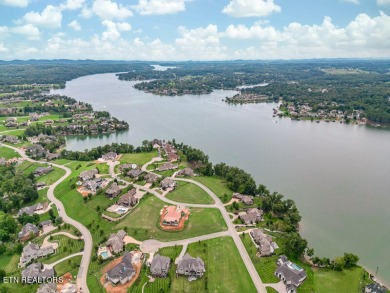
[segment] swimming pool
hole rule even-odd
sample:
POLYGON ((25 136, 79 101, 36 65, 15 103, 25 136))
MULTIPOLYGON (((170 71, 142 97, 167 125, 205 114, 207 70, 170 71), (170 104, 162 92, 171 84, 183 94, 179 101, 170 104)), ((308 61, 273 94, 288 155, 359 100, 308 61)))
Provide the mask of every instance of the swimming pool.
POLYGON ((108 258, 108 253, 104 251, 105 252, 101 252, 100 254, 102 257, 104 259, 108 258))
POLYGON ((290 263, 290 267, 295 270, 300 271, 302 270, 302 268, 294 263, 290 263))

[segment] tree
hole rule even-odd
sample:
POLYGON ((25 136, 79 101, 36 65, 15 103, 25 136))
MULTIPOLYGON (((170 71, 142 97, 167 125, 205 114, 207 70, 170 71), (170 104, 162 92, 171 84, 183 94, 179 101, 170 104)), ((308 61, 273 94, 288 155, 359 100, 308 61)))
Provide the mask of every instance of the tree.
POLYGON ((301 237, 298 233, 292 232, 293 233, 289 233, 286 235, 285 248, 285 252, 287 256, 300 257, 302 256, 304 252, 307 247, 307 241, 301 237))
POLYGON ((343 257, 336 257, 332 262, 333 270, 342 271, 343 267, 345 267, 345 262, 343 257))
POLYGON ((357 265, 358 261, 359 261, 359 257, 358 256, 351 253, 344 253, 344 256, 345 268, 350 268, 357 265))

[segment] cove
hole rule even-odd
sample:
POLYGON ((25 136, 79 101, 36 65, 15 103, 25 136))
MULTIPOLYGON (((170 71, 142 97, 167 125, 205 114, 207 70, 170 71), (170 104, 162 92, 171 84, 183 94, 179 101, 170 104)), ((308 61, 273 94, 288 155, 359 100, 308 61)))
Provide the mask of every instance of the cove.
POLYGON ((116 117, 129 123, 130 131, 109 136, 91 137, 67 137, 67 149, 82 150, 113 142, 124 142, 139 145, 146 139, 174 139, 205 151, 213 163, 223 162, 240 167, 253 175, 255 180, 295 201, 302 216, 301 233, 318 256, 334 257, 348 251, 359 255, 361 264, 373 272, 379 267, 378 276, 389 285, 390 281, 390 131, 362 126, 333 123, 316 123, 272 117, 272 110, 277 104, 229 105, 221 100, 227 96, 232 96, 237 92, 218 90, 209 95, 170 97, 162 97, 142 92, 133 88, 135 82, 121 81, 113 74, 101 74, 82 77, 68 82, 65 89, 53 90, 52 94, 63 94, 93 105, 96 110, 106 110, 116 117))

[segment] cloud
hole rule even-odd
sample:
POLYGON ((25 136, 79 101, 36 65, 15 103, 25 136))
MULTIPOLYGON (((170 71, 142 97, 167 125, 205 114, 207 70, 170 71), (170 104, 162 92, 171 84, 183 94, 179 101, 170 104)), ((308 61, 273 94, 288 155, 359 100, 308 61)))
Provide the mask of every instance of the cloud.
POLYGON ((7 6, 21 7, 22 8, 27 7, 29 4, 30 0, 0 0, 0 4, 7 6))
POLYGON ((267 16, 275 12, 281 12, 281 7, 274 3, 274 0, 231 0, 228 5, 223 8, 222 12, 230 16, 235 17, 258 17, 267 16))
POLYGON ((93 15, 93 14, 92 10, 87 7, 83 7, 81 13, 78 15, 86 19, 88 19, 92 17, 93 15))
POLYGON ((102 39, 105 40, 111 40, 111 41, 119 39, 121 36, 120 31, 130 31, 131 29, 131 25, 125 22, 120 23, 116 23, 110 20, 103 20, 102 25, 106 27, 106 31, 102 33, 102 39))
POLYGON ((36 40, 40 39, 40 33, 39 29, 31 24, 27 24, 25 25, 13 27, 10 31, 13 33, 19 34, 24 36, 29 40, 36 40))
POLYGON ((390 0, 377 0, 377 5, 384 6, 386 5, 390 5, 390 0))
MULTIPOLYGON (((102 19, 123 19, 129 17, 133 15, 132 11, 127 8, 121 4, 117 4, 116 2, 112 2, 111 0, 95 0, 92 6, 91 11, 102 19)), ((88 15, 87 11, 86 14, 88 15)))
POLYGON ((4 43, 0 43, 0 52, 3 53, 10 51, 9 50, 7 47, 5 47, 4 43))
POLYGON ((85 1, 86 0, 67 0, 66 2, 60 5, 60 8, 63 10, 74 10, 81 9, 85 1))
POLYGON ((78 21, 76 20, 74 20, 67 25, 72 28, 76 31, 80 31, 81 29, 81 27, 78 21))
POLYGON ((139 0, 139 1, 138 5, 132 7, 140 14, 143 15, 155 15, 174 14, 185 10, 185 4, 186 0, 139 0))
POLYGON ((28 13, 23 16, 23 21, 27 23, 35 25, 35 26, 51 28, 60 28, 61 26, 62 16, 61 9, 52 5, 48 5, 41 13, 33 11, 28 13))
POLYGON ((341 1, 352 3, 357 5, 360 4, 360 0, 343 0, 341 1))
POLYGON ((308 58, 318 58, 357 57, 361 58, 370 57, 389 57, 390 37, 390 17, 383 13, 376 17, 371 17, 364 13, 359 15, 345 27, 341 28, 335 26, 330 17, 325 17, 321 25, 304 25, 294 22, 280 30, 270 26, 254 25, 250 27, 242 25, 229 25, 223 35, 224 37, 235 39, 257 40, 258 45, 234 51, 237 58, 256 59, 276 59, 281 58, 285 59, 308 58))

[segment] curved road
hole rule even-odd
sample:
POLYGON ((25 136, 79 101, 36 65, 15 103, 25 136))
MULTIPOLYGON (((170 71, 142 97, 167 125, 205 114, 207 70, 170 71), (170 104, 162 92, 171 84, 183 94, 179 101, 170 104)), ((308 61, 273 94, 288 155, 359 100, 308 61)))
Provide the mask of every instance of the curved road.
POLYGON ((15 147, 14 147, 0 143, 0 145, 12 149, 17 152, 26 160, 35 163, 48 164, 61 169, 67 173, 59 179, 49 187, 47 194, 48 199, 54 204, 56 205, 58 211, 58 215, 62 217, 63 221, 75 227, 80 231, 83 236, 84 242, 84 249, 82 258, 77 278, 77 287, 81 289, 80 291, 84 293, 90 292, 87 286, 87 279, 88 267, 90 262, 92 251, 93 242, 91 233, 89 231, 85 226, 73 219, 68 216, 62 203, 62 202, 55 197, 54 192, 55 188, 67 178, 71 174, 71 170, 64 166, 52 163, 45 162, 41 161, 37 161, 30 158, 21 150, 15 147))
MULTIPOLYGON (((196 185, 201 188, 213 198, 215 203, 211 205, 193 204, 189 204, 176 202, 168 199, 163 196, 157 192, 153 190, 142 187, 145 190, 152 193, 160 199, 168 203, 178 205, 185 205, 191 207, 214 208, 218 208, 220 211, 228 227, 228 232, 223 232, 232 237, 248 271, 254 284, 256 288, 259 293, 265 293, 267 292, 265 287, 251 260, 249 255, 238 234, 236 231, 227 211, 226 210, 224 205, 214 192, 199 182, 191 179, 178 178, 168 177, 173 180, 182 181, 188 182, 196 185)), ((147 163, 143 166, 142 165, 142 170, 147 172, 146 167, 150 164, 154 162, 154 160, 147 163)), ((157 246, 162 244, 161 242, 159 243, 153 243, 157 245, 157 246)), ((176 242, 169 242, 169 244, 176 242)), ((209 235, 203 235, 207 237, 209 235)))

